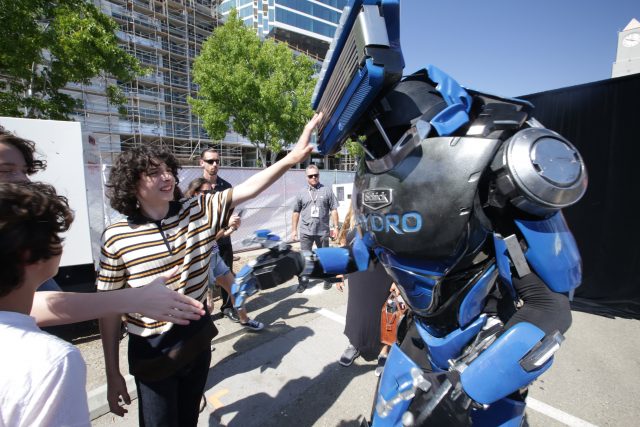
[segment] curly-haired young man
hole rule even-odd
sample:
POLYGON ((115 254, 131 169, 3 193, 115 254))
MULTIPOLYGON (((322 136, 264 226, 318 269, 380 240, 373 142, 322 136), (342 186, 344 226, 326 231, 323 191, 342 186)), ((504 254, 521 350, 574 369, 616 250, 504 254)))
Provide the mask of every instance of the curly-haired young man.
POLYGON ((0 354, 0 376, 4 385, 0 389, 0 400, 2 407, 0 414, 0 425, 22 426, 43 425, 90 425, 85 385, 86 379, 86 367, 78 348, 40 330, 30 315, 36 288, 57 273, 62 251, 62 239, 59 234, 68 229, 74 217, 64 197, 57 195, 53 187, 38 183, 1 183, 0 188, 0 286, 0 342, 4 343, 4 349, 0 354))
MULTIPOLYGON (((140 147, 121 154, 111 171, 108 184, 111 206, 128 217, 108 227, 103 235, 98 288, 104 291, 121 288, 126 285, 133 287, 143 286, 156 276, 177 266, 180 273, 166 283, 169 287, 203 302, 206 297, 211 251, 217 232, 229 223, 234 207, 256 196, 279 178, 291 167, 305 160, 313 149, 308 140, 320 116, 314 116, 306 126, 296 146, 282 160, 259 172, 232 189, 174 202, 174 189, 177 182, 177 165, 171 154, 146 147, 140 147)), ((176 326, 131 312, 126 318, 129 332, 129 370, 135 379, 139 404, 139 425, 144 426, 193 426, 197 424, 200 400, 205 386, 211 358, 210 345, 212 323, 208 315, 186 327, 176 326)), ((100 323, 107 370, 108 399, 111 411, 121 416, 127 411, 120 403, 129 401, 125 380, 119 371, 118 348, 119 316, 101 318, 100 323)))

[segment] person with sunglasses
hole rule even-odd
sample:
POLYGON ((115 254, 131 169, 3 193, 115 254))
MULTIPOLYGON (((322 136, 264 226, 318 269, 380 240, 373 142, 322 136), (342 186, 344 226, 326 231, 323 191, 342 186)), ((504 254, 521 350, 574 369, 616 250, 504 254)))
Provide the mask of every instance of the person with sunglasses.
MULTIPOLYGON (((338 205, 337 199, 330 188, 325 186, 320 183, 318 166, 312 164, 307 167, 305 171, 307 182, 306 188, 299 193, 293 205, 292 222, 292 241, 300 240, 300 247, 302 251, 311 251, 314 243, 319 248, 329 246, 329 238, 334 239, 337 234, 337 227, 339 222, 337 209, 338 205), (300 228, 298 233, 299 224, 300 228)), ((300 275, 297 292, 302 293, 308 285, 308 278, 300 275)), ((324 289, 331 289, 331 282, 325 280, 324 289)))

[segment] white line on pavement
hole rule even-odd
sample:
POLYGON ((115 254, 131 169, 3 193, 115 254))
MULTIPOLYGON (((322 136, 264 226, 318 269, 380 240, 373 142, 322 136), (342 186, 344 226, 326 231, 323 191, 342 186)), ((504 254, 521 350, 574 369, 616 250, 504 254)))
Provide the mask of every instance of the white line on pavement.
POLYGON ((540 401, 529 397, 527 400, 527 407, 556 420, 570 427, 596 427, 595 425, 562 411, 540 401))
MULTIPOLYGON (((527 407, 544 415, 571 427, 597 427, 597 426, 567 413, 530 397, 527 400, 527 407)), ((345 317, 326 309, 322 308, 316 311, 321 315, 336 322, 344 325, 346 322, 345 317)))
POLYGON ((317 311, 319 314, 332 320, 343 325, 345 325, 346 321, 345 317, 326 309, 322 308, 317 311))

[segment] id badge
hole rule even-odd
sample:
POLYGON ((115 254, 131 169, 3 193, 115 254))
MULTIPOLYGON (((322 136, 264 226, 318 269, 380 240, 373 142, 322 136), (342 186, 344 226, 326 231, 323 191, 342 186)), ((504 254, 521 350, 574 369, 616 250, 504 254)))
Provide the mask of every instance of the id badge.
POLYGON ((312 218, 319 218, 320 216, 319 208, 316 206, 312 206, 310 215, 311 215, 312 218))

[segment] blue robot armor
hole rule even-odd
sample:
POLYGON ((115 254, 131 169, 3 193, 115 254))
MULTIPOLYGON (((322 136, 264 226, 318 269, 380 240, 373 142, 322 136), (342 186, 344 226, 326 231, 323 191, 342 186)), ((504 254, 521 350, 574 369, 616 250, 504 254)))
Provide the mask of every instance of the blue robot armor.
POLYGON ((264 233, 259 237, 270 250, 240 272, 233 289, 237 303, 260 288, 272 287, 298 274, 327 279, 338 274, 365 270, 370 263, 381 263, 394 280, 410 310, 399 330, 397 343, 392 347, 380 383, 371 424, 375 426, 425 425, 519 425, 524 413, 526 387, 549 368, 571 322, 568 294, 581 283, 581 263, 577 246, 560 210, 579 201, 587 189, 586 167, 577 149, 562 136, 545 128, 532 117, 533 106, 524 100, 510 99, 465 89, 443 71, 431 66, 403 78, 398 70, 404 66, 399 45, 399 0, 352 0, 344 12, 314 96, 314 108, 326 114, 317 134, 321 154, 335 153, 349 136, 362 143, 365 154, 356 172, 353 201, 359 233, 350 247, 321 249, 301 254, 264 233))

